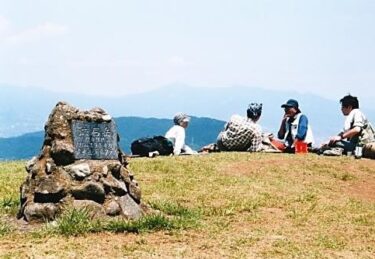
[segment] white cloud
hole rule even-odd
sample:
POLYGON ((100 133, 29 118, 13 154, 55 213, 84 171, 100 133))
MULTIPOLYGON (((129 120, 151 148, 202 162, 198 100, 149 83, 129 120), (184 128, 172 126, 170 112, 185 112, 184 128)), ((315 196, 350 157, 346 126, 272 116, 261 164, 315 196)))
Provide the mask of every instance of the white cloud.
POLYGON ((174 66, 182 66, 191 65, 192 63, 185 60, 185 58, 178 56, 174 56, 168 59, 168 63, 174 66))
POLYGON ((9 22, 5 17, 1 16, 0 17, 0 36, 4 34, 8 31, 10 23, 9 22))
POLYGON ((93 60, 94 59, 81 59, 79 60, 73 60, 66 63, 68 65, 73 68, 112 68, 133 67, 144 67, 145 63, 140 61, 134 60, 125 60, 121 59, 117 60, 97 59, 93 60))
POLYGON ((28 43, 42 40, 43 39, 57 36, 66 34, 68 32, 68 28, 66 26, 62 25, 55 24, 50 22, 46 22, 33 28, 32 28, 16 33, 10 34, 5 40, 7 43, 16 44, 28 43))

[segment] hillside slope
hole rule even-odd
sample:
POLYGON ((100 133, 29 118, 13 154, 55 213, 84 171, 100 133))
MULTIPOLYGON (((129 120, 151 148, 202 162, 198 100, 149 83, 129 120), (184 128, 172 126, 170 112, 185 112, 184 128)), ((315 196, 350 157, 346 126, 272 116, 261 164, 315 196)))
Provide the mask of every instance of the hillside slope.
MULTIPOLYGON (((232 152, 195 156, 144 158, 129 159, 129 166, 142 188, 142 202, 158 210, 170 219, 179 219, 176 225, 162 224, 152 221, 149 226, 158 226, 151 230, 134 234, 115 229, 103 231, 97 223, 75 218, 74 226, 82 231, 78 234, 65 236, 59 227, 60 222, 46 225, 34 226, 32 231, 25 231, 25 225, 19 225, 13 219, 19 203, 19 186, 25 177, 24 162, 0 163, 0 257, 9 258, 33 257, 37 258, 50 257, 66 258, 71 257, 90 258, 94 257, 113 258, 127 257, 132 258, 181 258, 322 258, 373 258, 375 254, 375 160, 362 159, 356 160, 345 157, 322 157, 312 154, 300 155, 247 153, 238 153, 232 152)), ((117 220, 117 226, 122 226, 117 220)))

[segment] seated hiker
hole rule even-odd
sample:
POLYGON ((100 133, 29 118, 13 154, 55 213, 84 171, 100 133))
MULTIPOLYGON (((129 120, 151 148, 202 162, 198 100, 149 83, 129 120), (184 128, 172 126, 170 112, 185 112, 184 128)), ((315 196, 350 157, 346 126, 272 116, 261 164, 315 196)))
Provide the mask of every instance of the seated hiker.
POLYGON ((173 144, 173 155, 188 154, 196 154, 197 152, 193 150, 188 146, 185 143, 185 130, 188 126, 189 120, 190 122, 190 117, 187 115, 183 113, 179 113, 175 115, 173 119, 174 125, 169 129, 165 135, 166 138, 170 140, 173 144))
POLYGON ((284 152, 291 153, 295 153, 295 145, 297 141, 301 141, 311 147, 313 143, 313 134, 306 115, 302 114, 297 101, 293 99, 290 99, 284 104, 280 106, 284 109, 284 114, 278 134, 278 138, 284 140, 285 147, 284 152))
POLYGON ((239 115, 232 115, 229 121, 225 126, 223 131, 219 135, 217 139, 217 148, 221 151, 245 151, 256 152, 262 150, 262 130, 260 125, 256 124, 260 118, 262 111, 262 103, 251 103, 247 110, 247 119, 239 115))
POLYGON ((373 128, 362 112, 359 108, 359 102, 357 97, 351 96, 350 94, 345 96, 340 100, 342 113, 346 117, 343 130, 337 135, 330 138, 328 144, 321 149, 327 149, 323 151, 323 155, 342 155, 343 153, 347 154, 347 152, 353 152, 355 148, 358 144, 367 144, 375 141, 374 132, 373 128))

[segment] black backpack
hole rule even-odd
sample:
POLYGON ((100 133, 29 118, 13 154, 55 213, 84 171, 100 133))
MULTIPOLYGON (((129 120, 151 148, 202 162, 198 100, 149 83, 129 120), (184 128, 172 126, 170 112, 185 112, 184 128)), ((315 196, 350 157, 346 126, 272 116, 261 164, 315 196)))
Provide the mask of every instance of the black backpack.
POLYGON ((173 143, 169 140, 166 138, 162 136, 155 136, 153 137, 149 137, 141 138, 136 140, 131 143, 131 150, 133 155, 148 156, 150 152, 158 151, 160 155, 169 155, 173 153, 173 143))

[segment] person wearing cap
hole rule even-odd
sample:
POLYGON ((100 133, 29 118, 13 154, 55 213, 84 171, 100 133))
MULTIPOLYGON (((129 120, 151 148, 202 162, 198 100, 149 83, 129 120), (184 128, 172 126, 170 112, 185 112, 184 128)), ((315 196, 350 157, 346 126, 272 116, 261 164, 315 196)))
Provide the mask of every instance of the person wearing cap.
POLYGON ((262 111, 262 103, 251 103, 247 110, 247 117, 245 118, 241 116, 236 114, 231 116, 230 120, 225 126, 223 131, 219 135, 217 139, 217 146, 220 151, 245 151, 256 152, 262 150, 262 131, 261 127, 257 123, 260 118, 262 111))
POLYGON ((174 125, 169 129, 165 135, 166 138, 170 140, 173 144, 174 148, 173 153, 174 155, 187 154, 196 154, 197 152, 193 150, 187 145, 185 143, 185 130, 188 126, 188 124, 191 118, 187 114, 183 113, 177 113, 174 117, 173 119, 174 125))
POLYGON ((285 150, 283 152, 294 153, 295 149, 295 143, 297 140, 302 141, 310 147, 313 143, 313 134, 306 115, 302 114, 297 101, 293 99, 289 99, 285 104, 281 105, 281 108, 284 108, 284 116, 281 123, 280 128, 278 132, 278 138, 284 140, 285 150))

